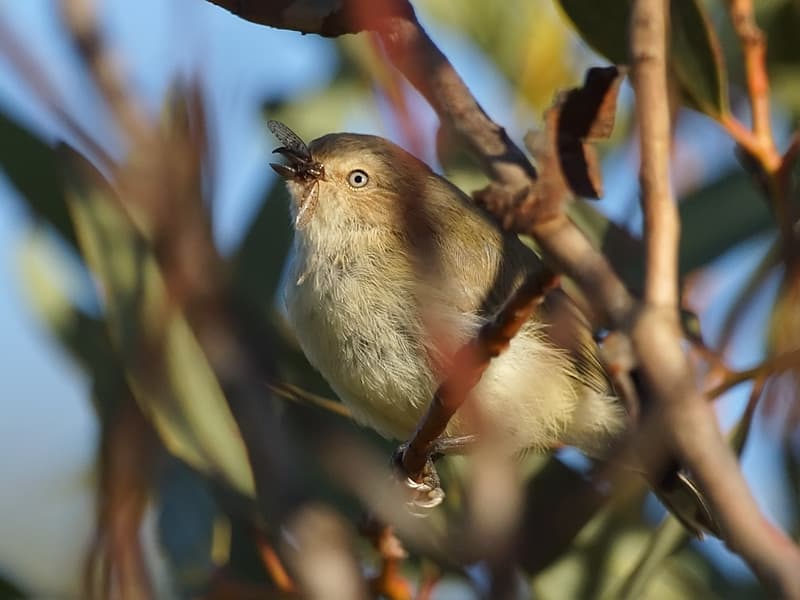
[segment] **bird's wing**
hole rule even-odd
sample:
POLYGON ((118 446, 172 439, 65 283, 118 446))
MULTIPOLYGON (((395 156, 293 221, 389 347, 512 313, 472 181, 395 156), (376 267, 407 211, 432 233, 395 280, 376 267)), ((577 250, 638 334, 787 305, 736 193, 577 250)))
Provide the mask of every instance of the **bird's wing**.
MULTIPOLYGON (((478 316, 478 321, 494 316, 528 274, 544 267, 537 255, 514 235, 500 230, 490 218, 464 195, 445 180, 439 178, 430 185, 447 187, 428 195, 435 202, 426 202, 432 231, 437 241, 440 276, 446 295, 441 300, 462 314, 478 316)), ((554 344, 570 353, 575 368, 569 372, 581 384, 600 393, 609 393, 612 387, 607 375, 599 360, 597 344, 592 336, 590 326, 578 307, 562 289, 556 289, 548 293, 545 303, 539 310, 539 318, 548 325, 543 332, 554 344)))

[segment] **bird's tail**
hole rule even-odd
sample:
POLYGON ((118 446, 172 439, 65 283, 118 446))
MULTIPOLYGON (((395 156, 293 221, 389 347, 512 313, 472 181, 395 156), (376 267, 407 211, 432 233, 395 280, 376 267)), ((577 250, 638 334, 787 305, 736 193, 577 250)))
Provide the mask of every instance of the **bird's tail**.
POLYGON ((713 516, 707 501, 695 484, 688 476, 677 468, 673 468, 658 482, 651 482, 654 493, 665 506, 692 534, 701 539, 708 533, 717 537, 721 537, 719 526, 713 516))

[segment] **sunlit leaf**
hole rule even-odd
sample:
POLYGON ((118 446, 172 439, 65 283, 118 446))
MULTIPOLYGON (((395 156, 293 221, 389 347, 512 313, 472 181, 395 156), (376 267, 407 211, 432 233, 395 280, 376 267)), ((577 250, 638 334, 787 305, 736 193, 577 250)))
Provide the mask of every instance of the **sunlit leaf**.
POLYGON ((146 243, 134 230, 115 204, 115 197, 95 189, 69 193, 68 198, 82 252, 103 288, 111 337, 124 362, 129 383, 144 412, 151 419, 169 450, 203 472, 222 477, 237 490, 251 497, 254 493, 254 483, 246 449, 222 391, 203 353, 183 315, 170 305, 157 264, 146 243))
POLYGON ((509 0, 502 2, 451 0, 426 0, 414 3, 416 8, 438 21, 449 30, 457 30, 475 44, 510 83, 515 93, 522 97, 537 113, 543 110, 551 103, 554 91, 573 85, 583 65, 563 58, 571 53, 570 32, 550 0, 509 0))
POLYGON ((24 241, 18 251, 22 287, 30 302, 30 306, 47 325, 54 336, 86 372, 92 380, 92 398, 101 419, 112 411, 119 397, 126 392, 127 386, 119 360, 113 350, 105 323, 99 318, 85 313, 75 306, 66 291, 66 283, 60 279, 63 270, 59 261, 64 258, 59 256, 51 239, 42 231, 33 231, 24 241))
POLYGON ((647 585, 663 566, 664 560, 671 555, 688 540, 688 533, 678 520, 667 515, 653 534, 633 569, 619 590, 608 595, 609 598, 620 598, 632 600, 643 597, 647 589, 647 585))

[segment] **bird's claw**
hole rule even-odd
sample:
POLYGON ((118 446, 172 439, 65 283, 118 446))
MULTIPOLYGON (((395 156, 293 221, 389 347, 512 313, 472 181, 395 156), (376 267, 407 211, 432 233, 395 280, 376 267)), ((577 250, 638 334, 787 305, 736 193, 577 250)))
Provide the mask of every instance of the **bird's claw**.
POLYGON ((407 489, 411 492, 411 496, 407 503, 411 511, 415 513, 415 509, 430 510, 440 505, 444 501, 445 494, 438 482, 438 476, 435 483, 423 480, 424 481, 418 482, 406 476, 404 483, 407 489))
POLYGON ((416 480, 409 476, 403 467, 402 460, 405 444, 393 454, 392 462, 397 478, 409 493, 409 498, 406 503, 410 511, 417 516, 423 517, 428 516, 430 510, 440 505, 445 497, 445 493, 441 487, 439 477, 432 460, 428 459, 419 479, 416 480))

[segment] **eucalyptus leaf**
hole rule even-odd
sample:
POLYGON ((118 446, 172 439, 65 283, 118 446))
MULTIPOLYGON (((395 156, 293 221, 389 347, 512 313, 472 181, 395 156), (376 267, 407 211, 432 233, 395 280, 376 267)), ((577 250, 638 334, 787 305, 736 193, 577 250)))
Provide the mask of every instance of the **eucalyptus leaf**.
POLYGON ((100 318, 87 314, 76 307, 66 292, 65 285, 59 281, 59 256, 51 238, 42 231, 34 230, 24 241, 18 252, 22 287, 29 300, 29 304, 47 326, 62 346, 85 371, 92 381, 92 399, 101 421, 107 415, 112 414, 118 399, 129 393, 122 369, 114 351, 105 324, 100 318))
POLYGON ((64 197, 62 172, 55 149, 7 116, 0 112, 0 167, 25 201, 34 215, 53 226, 70 244, 76 244, 74 231, 64 197))
POLYGON ((220 477, 241 493, 253 497, 255 488, 247 451, 226 399, 194 335, 180 310, 171 305, 156 261, 147 244, 121 212, 110 192, 93 189, 81 193, 69 192, 68 202, 83 255, 104 290, 108 325, 112 341, 122 359, 129 384, 143 411, 152 421, 168 449, 177 456, 204 473, 220 477))
POLYGON ((767 205, 749 175, 739 170, 734 170, 723 175, 715 181, 684 196, 679 206, 682 228, 680 252, 680 268, 682 273, 687 273, 707 264, 737 244, 774 227, 774 220, 767 205))
MULTIPOLYGON (((714 181, 684 196, 679 206, 682 229, 679 264, 682 275, 703 267, 741 242, 774 228, 774 220, 766 204, 747 173, 736 170, 724 174, 714 181)), ((579 200, 568 206, 568 214, 584 232, 595 246, 602 249, 618 273, 633 291, 641 290, 644 271, 644 248, 641 242, 586 202, 579 200)))
POLYGON ((624 581, 620 589, 608 594, 606 598, 618 598, 628 600, 645 597, 649 582, 663 567, 663 562, 683 545, 687 543, 689 536, 688 532, 680 522, 671 515, 667 515, 656 530, 652 533, 648 543, 628 577, 624 581))
MULTIPOLYGON (((717 36, 703 7, 699 0, 674 0, 670 3, 671 13, 670 57, 672 67, 680 85, 684 100, 688 105, 716 119, 722 118, 730 112, 726 69, 717 36)), ((558 0, 561 7, 587 44, 615 64, 627 64, 629 60, 629 28, 631 4, 630 0, 610 0, 603 3, 601 11, 594 0, 558 0)))
POLYGON ((288 194, 282 181, 276 178, 270 186, 258 212, 250 226, 234 258, 234 281, 238 291, 266 311, 271 314, 283 267, 288 255, 293 235, 288 209, 288 194))

